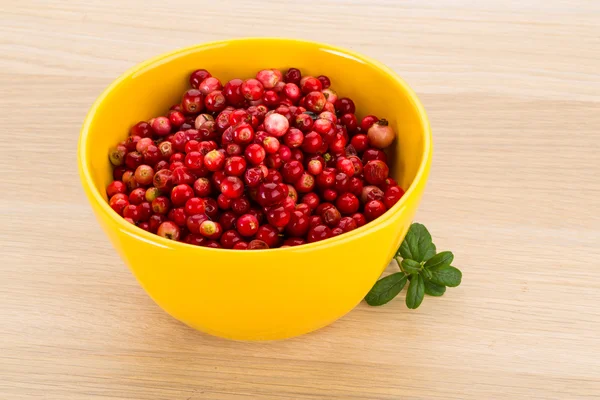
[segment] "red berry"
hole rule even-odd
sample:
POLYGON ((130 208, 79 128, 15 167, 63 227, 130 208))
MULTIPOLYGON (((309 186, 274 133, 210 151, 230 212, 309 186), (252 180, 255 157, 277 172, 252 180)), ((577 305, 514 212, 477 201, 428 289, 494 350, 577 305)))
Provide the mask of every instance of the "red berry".
POLYGON ((247 237, 254 236, 257 232, 259 228, 259 224, 257 218, 253 215, 249 214, 245 214, 237 219, 236 226, 237 229, 240 234, 247 237))
POLYGON ((389 169, 386 163, 380 160, 373 160, 366 163, 364 167, 364 179, 369 183, 373 185, 378 185, 383 183, 388 176, 389 172, 389 169))
POLYGON ((362 194, 363 186, 363 180, 355 176, 350 179, 349 189, 348 189, 350 193, 354 194, 355 196, 359 196, 362 194))
POLYGON ((193 187, 196 196, 201 197, 206 197, 210 195, 212 190, 210 181, 206 178, 202 177, 204 178, 199 178, 194 182, 193 187))
POLYGON ((206 78, 199 84, 197 89, 205 96, 214 91, 217 91, 222 89, 222 85, 220 81, 217 78, 210 76, 206 78))
POLYGON ((227 230, 227 231, 223 233, 220 239, 220 243, 224 248, 229 249, 233 248, 235 244, 241 241, 242 239, 238 232, 234 230, 227 230))
POLYGON ((379 121, 379 118, 373 115, 367 115, 362 119, 360 123, 360 127, 362 132, 367 132, 371 126, 375 123, 379 121))
POLYGON ((135 188, 129 195, 129 201, 131 204, 138 205, 145 201, 145 196, 146 190, 142 188, 135 188))
POLYGON ((330 80, 327 76, 321 75, 316 78, 321 82, 322 86, 322 88, 325 89, 329 88, 331 84, 330 80))
POLYGON ((312 118, 312 117, 307 114, 301 114, 295 117, 295 127, 299 129, 303 132, 310 132, 313 126, 314 122, 312 118))
POLYGON ((330 206, 323 211, 322 216, 324 223, 330 227, 336 227, 339 222, 341 218, 341 215, 339 210, 334 206, 330 206))
POLYGON ((350 113, 353 114, 355 113, 355 107, 354 103, 351 99, 347 98, 339 98, 335 103, 335 108, 338 114, 338 115, 342 115, 350 113))
POLYGON ((301 177, 304 172, 304 169, 301 163, 297 161, 289 161, 283 165, 282 170, 282 176, 284 181, 288 183, 293 183, 297 181, 301 177))
POLYGON ((315 185, 315 180, 313 176, 305 172, 300 176, 300 177, 295 183, 294 185, 296 189, 299 193, 306 193, 310 192, 314 189, 315 185))
POLYGON ((273 107, 277 105, 278 104, 280 99, 278 93, 272 90, 268 90, 264 92, 263 97, 263 101, 265 105, 269 107, 273 107))
POLYGON ((323 192, 322 196, 325 201, 329 202, 333 202, 337 197, 337 193, 335 190, 331 189, 325 189, 323 192))
POLYGON ((316 159, 314 159, 309 161, 307 166, 307 170, 311 175, 316 176, 320 174, 323 170, 323 164, 320 160, 316 159))
POLYGON ((330 228, 325 225, 317 225, 310 228, 308 232, 307 241, 311 243, 327 239, 332 237, 332 232, 330 228))
POLYGON ((319 92, 323 89, 322 84, 318 79, 311 76, 304 76, 300 81, 300 85, 299 83, 300 88, 303 93, 307 94, 311 92, 319 92))
POLYGON ((289 238, 284 241, 284 245, 281 247, 289 246, 291 247, 301 245, 306 243, 304 239, 300 238, 289 238))
POLYGON ((252 163, 252 164, 257 165, 263 162, 266 156, 265 149, 259 144, 254 143, 247 146, 245 151, 245 155, 246 159, 252 163))
POLYGON ((156 135, 161 136, 166 136, 170 134, 171 132, 172 127, 171 122, 169 118, 161 116, 162 117, 157 117, 153 119, 151 126, 152 129, 156 135))
POLYGON ((221 170, 225 164, 225 155, 221 152, 217 150, 213 150, 205 155, 204 160, 204 164, 207 170, 214 172, 221 170))
POLYGON ((191 86, 197 89, 198 89, 200 82, 204 81, 206 78, 211 77, 211 73, 204 69, 198 69, 191 74, 189 80, 191 86))
POLYGON ((200 226, 203 222, 208 220, 207 216, 203 214, 196 214, 189 216, 186 220, 186 225, 189 231, 194 234, 199 234, 200 232, 200 226))
POLYGON ((165 222, 161 223, 157 230, 157 235, 169 239, 176 241, 180 239, 181 232, 179 227, 174 223, 170 221, 165 222))
POLYGON ((256 239, 249 242, 247 249, 250 250, 261 250, 268 249, 269 247, 266 243, 260 240, 256 240, 256 239))
POLYGON ((274 205, 282 203, 288 194, 288 189, 286 185, 279 183, 262 183, 258 188, 256 200, 258 204, 264 207, 274 206, 274 205))
POLYGON ((295 128, 290 128, 288 132, 285 134, 284 139, 286 145, 291 148, 297 148, 301 146, 303 142, 304 138, 304 134, 299 129, 295 128))
POLYGON ((291 218, 291 213, 282 206, 276 206, 268 209, 266 214, 267 216, 267 221, 272 225, 278 228, 282 228, 286 226, 289 222, 291 218))
POLYGON ((201 152, 195 151, 191 151, 185 156, 184 163, 186 167, 192 170, 197 170, 202 168, 203 167, 203 163, 204 157, 201 152))
POLYGON ((263 96, 264 90, 262 83, 256 79, 251 78, 244 81, 241 87, 241 93, 244 97, 246 99, 250 101, 254 101, 259 100, 263 96))
POLYGON ((370 148, 372 149, 367 149, 364 153, 362 159, 363 164, 365 164, 369 162, 369 161, 378 160, 385 162, 387 162, 387 158, 386 154, 382 151, 377 149, 374 149, 370 148))
POLYGON ((305 137, 302 146, 303 150, 308 153, 315 153, 319 152, 323 143, 323 139, 322 139, 321 135, 314 131, 310 131, 305 137))
POLYGON ((219 211, 217 203, 213 198, 206 198, 205 201, 205 214, 210 218, 214 220, 214 219, 218 219, 219 211))
POLYGON ((124 193, 128 190, 126 186, 123 182, 117 180, 112 182, 107 186, 107 194, 108 198, 110 198, 119 193, 124 193))
POLYGON ((240 79, 232 79, 224 86, 223 91, 227 101, 231 105, 236 106, 242 106, 245 102, 244 96, 241 91, 241 87, 244 82, 240 79))
POLYGON ((311 215, 309 218, 309 226, 312 227, 318 226, 323 224, 323 220, 321 216, 319 215, 311 215))
POLYGON ((203 214, 205 211, 205 207, 204 200, 200 198, 196 197, 192 197, 186 201, 184 209, 187 215, 203 214))
POLYGON ((242 153, 242 149, 240 145, 236 143, 229 143, 231 144, 227 144, 226 147, 225 151, 227 155, 241 155, 242 153))
POLYGON ((117 193, 110 198, 109 203, 110 207, 116 212, 120 215, 123 215, 123 211, 125 207, 129 206, 129 200, 127 195, 122 193, 117 193))
POLYGON ((396 203, 397 203, 404 194, 404 190, 398 186, 390 186, 385 192, 383 201, 388 210, 390 208, 396 203))
POLYGON ((206 240, 205 238, 199 235, 194 233, 190 233, 185 237, 184 242, 191 245, 200 246, 205 246, 206 240))
POLYGON ((358 199, 354 194, 350 193, 345 193, 337 198, 336 205, 340 212, 344 214, 352 214, 357 212, 360 206, 360 203, 358 199))
POLYGON ((275 87, 282 79, 282 74, 279 70, 273 69, 266 69, 258 72, 256 78, 263 86, 263 87, 267 89, 271 89, 275 87))
POLYGON ((134 171, 137 167, 143 163, 143 158, 142 154, 136 151, 132 151, 132 152, 127 153, 125 157, 125 163, 126 167, 134 171))
POLYGON ((280 147, 280 143, 278 139, 277 138, 268 136, 263 140, 263 144, 266 152, 270 154, 272 154, 277 153, 280 147))
POLYGON ((316 113, 320 113, 323 109, 327 101, 324 95, 319 91, 314 91, 309 93, 305 96, 304 101, 305 106, 308 110, 316 113))
POLYGON ((367 222, 367 221, 364 215, 359 213, 355 213, 357 214, 352 215, 352 220, 353 218, 356 222, 358 227, 360 227, 366 224, 367 222))
POLYGON ((283 89, 283 95, 288 99, 295 105, 302 95, 299 87, 294 83, 286 83, 283 89))
POLYGON ((226 106, 226 99, 223 93, 219 90, 215 90, 206 95, 204 100, 204 104, 207 110, 211 112, 219 112, 223 110, 226 106))
POLYGON ((341 228, 343 232, 348 232, 357 228, 358 226, 356 220, 351 217, 342 217, 339 222, 337 228, 341 228))
POLYGON ((137 136, 141 138, 147 137, 151 137, 152 135, 152 130, 151 125, 144 121, 140 121, 131 127, 130 132, 130 136, 137 136))
POLYGON ((266 116, 264 122, 264 128, 267 133, 276 137, 280 137, 284 135, 287 131, 289 127, 289 122, 286 117, 277 113, 273 113, 266 116))
POLYGON ((209 239, 213 239, 215 240, 220 238, 222 234, 222 227, 218 222, 214 222, 210 220, 204 220, 200 226, 199 233, 203 236, 209 239))
POLYGON ((224 169, 225 173, 230 176, 239 176, 243 175, 243 174, 246 169, 247 165, 246 161, 243 157, 237 156, 233 156, 226 159, 224 169))
POLYGON ((291 236, 301 237, 305 236, 309 228, 309 217, 303 211, 297 210, 292 212, 290 220, 285 229, 286 233, 291 236))
POLYGON ((267 244, 269 248, 277 247, 280 241, 278 229, 271 225, 263 225, 258 228, 256 234, 256 239, 262 241, 267 244))
POLYGON ((185 116, 181 111, 177 111, 173 110, 169 112, 169 120, 172 126, 179 127, 185 123, 185 116))
POLYGON ((174 206, 178 207, 184 205, 188 200, 194 196, 193 189, 187 184, 179 184, 172 189, 171 194, 171 200, 174 206))
POLYGON ((243 194, 244 190, 244 186, 242 180, 236 176, 228 176, 221 182, 220 187, 222 194, 231 199, 238 198, 243 194))
POLYGON ((173 184, 172 172, 167 169, 161 169, 155 173, 153 180, 153 185, 158 189, 164 192, 168 192, 172 188, 173 184))
POLYGON ((249 245, 249 244, 243 241, 238 241, 233 247, 233 249, 238 250, 247 250, 249 245))
POLYGON ((340 172, 335 175, 335 184, 334 186, 336 191, 340 193, 346 192, 349 190, 350 186, 350 179, 348 175, 342 172, 340 172))
POLYGON ((284 81, 289 83, 289 82, 297 84, 299 84, 302 77, 301 74, 300 70, 296 68, 289 68, 287 72, 285 73, 284 77, 284 81))
POLYGON ((365 205, 364 210, 364 214, 367 220, 371 221, 377 218, 386 212, 387 210, 383 202, 376 200, 371 200, 365 205))
POLYGON ((245 171, 244 177, 244 181, 248 187, 253 188, 257 187, 263 180, 264 179, 263 174, 261 169, 257 167, 253 168, 250 168, 245 171))
POLYGON ((203 95, 199 90, 195 89, 190 89, 183 95, 181 104, 182 106, 183 112, 189 114, 193 114, 201 112, 204 107, 204 99, 203 95))
POLYGON ((338 157, 337 161, 336 162, 336 168, 338 172, 342 172, 349 176, 353 176, 355 173, 354 165, 352 161, 345 157, 338 157))

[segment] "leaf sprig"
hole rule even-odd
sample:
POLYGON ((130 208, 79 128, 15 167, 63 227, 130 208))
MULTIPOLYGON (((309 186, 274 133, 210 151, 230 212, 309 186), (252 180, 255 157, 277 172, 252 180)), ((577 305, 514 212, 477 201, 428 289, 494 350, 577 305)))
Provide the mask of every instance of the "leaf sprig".
POLYGON ((433 242, 430 234, 424 225, 413 222, 405 238, 394 257, 401 271, 390 275, 377 281, 365 298, 366 302, 372 306, 384 305, 398 295, 409 280, 406 298, 406 304, 409 309, 417 309, 423 301, 425 294, 432 296, 442 296, 445 292, 447 287, 455 287, 461 284, 462 274, 460 270, 451 265, 454 257, 451 251, 436 252, 436 247, 433 242))

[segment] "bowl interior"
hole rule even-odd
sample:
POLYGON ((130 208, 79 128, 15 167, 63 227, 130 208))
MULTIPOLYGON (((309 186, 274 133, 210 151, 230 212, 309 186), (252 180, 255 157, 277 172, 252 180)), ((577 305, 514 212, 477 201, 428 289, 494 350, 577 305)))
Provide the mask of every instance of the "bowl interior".
POLYGON ((94 195, 106 199, 105 188, 112 179, 112 170, 107 156, 109 148, 127 137, 130 127, 138 121, 165 114, 171 105, 179 103, 183 92, 189 87, 188 78, 191 72, 199 68, 205 68, 224 83, 232 78, 252 78, 258 70, 266 68, 277 68, 283 71, 290 67, 299 68, 304 75, 327 75, 339 97, 350 97, 354 100, 359 118, 369 114, 388 119, 397 134, 397 139, 389 150, 391 174, 406 191, 424 164, 429 150, 429 133, 424 112, 411 91, 394 73, 376 61, 330 46, 316 43, 284 39, 241 39, 196 46, 157 57, 134 68, 117 80, 101 97, 91 111, 83 130, 80 153, 83 170, 92 181, 94 195))

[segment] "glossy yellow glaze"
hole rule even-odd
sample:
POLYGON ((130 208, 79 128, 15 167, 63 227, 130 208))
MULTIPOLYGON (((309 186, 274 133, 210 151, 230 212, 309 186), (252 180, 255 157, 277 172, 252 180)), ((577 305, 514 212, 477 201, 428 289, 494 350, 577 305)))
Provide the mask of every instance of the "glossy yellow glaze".
POLYGON ((426 115, 416 96, 396 74, 378 62, 347 50, 323 44, 296 40, 256 38, 209 43, 179 50, 154 58, 131 69, 113 83, 94 103, 82 128, 78 150, 81 181, 98 220, 114 246, 143 287, 156 303, 175 318, 199 330, 222 337, 243 340, 281 339, 313 331, 338 319, 359 303, 385 268, 409 227, 423 192, 431 163, 431 137, 426 115), (206 68, 223 81, 238 77, 249 77, 262 68, 299 68, 306 74, 325 74, 331 78, 332 86, 340 95, 354 98, 360 117, 372 113, 388 119, 398 135, 392 154, 392 174, 407 191, 406 195, 382 217, 352 232, 322 242, 291 248, 256 251, 240 251, 202 248, 167 240, 144 231, 126 222, 108 206, 104 189, 111 180, 111 169, 107 156, 109 148, 126 137, 131 124, 164 113, 170 105, 178 102, 188 83, 188 75, 197 68, 206 68))

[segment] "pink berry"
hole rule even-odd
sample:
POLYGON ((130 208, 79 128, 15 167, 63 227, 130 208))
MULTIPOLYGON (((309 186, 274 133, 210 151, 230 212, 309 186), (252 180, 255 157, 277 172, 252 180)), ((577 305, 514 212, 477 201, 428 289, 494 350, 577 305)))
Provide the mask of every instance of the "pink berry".
POLYGON ((222 85, 220 81, 216 78, 211 76, 206 78, 199 84, 197 89, 205 96, 214 91, 218 91, 222 89, 222 85))
POLYGON ((266 69, 258 72, 256 78, 263 86, 263 87, 267 89, 271 89, 275 87, 282 79, 282 74, 279 70, 273 69, 266 69))
POLYGON ((263 96, 264 90, 262 83, 256 79, 251 78, 246 80, 241 86, 241 92, 245 99, 250 101, 254 101, 259 100, 263 96))
POLYGON ((152 122, 151 126, 156 135, 161 136, 166 136, 170 134, 171 132, 172 127, 171 122, 168 117, 164 117, 160 116, 162 117, 156 117, 152 122))
POLYGON ((289 127, 289 122, 286 117, 280 114, 274 113, 266 116, 264 121, 265 131, 270 134, 276 137, 280 137, 284 135, 287 131, 289 127))

